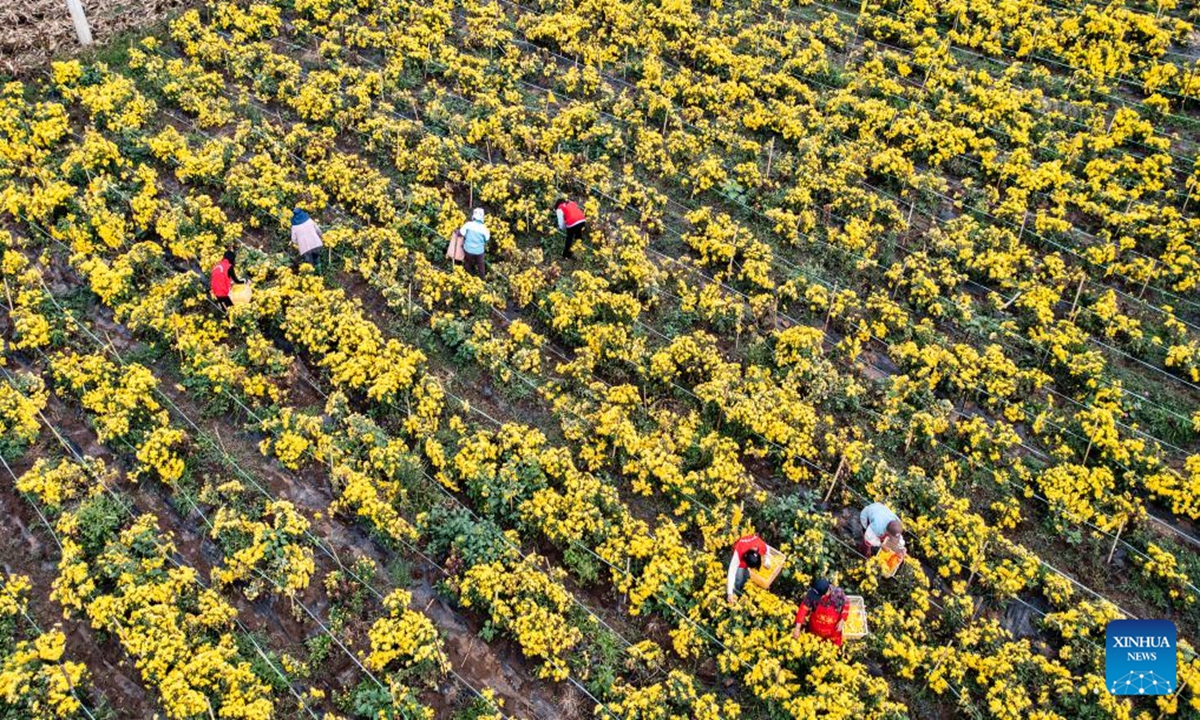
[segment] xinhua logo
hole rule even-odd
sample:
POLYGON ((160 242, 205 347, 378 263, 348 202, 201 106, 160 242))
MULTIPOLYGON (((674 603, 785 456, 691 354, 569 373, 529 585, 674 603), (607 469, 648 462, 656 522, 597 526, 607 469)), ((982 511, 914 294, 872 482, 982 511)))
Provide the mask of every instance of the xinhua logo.
POLYGON ((1176 691, 1176 629, 1173 622, 1165 620, 1113 620, 1106 626, 1106 685, 1113 695, 1165 695, 1176 691))

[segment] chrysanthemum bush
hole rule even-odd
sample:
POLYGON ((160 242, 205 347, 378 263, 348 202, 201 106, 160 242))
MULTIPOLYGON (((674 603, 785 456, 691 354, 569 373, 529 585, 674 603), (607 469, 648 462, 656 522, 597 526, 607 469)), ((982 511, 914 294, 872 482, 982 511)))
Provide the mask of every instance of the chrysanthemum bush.
MULTIPOLYGON (((194 568, 175 562, 176 547, 153 515, 129 515, 107 495, 119 476, 101 461, 84 458, 82 463, 67 459, 54 466, 40 461, 20 478, 18 485, 55 517, 54 528, 62 549, 51 598, 62 606, 65 620, 82 619, 95 628, 111 633, 134 661, 143 679, 157 694, 168 717, 188 718, 210 711, 237 718, 269 718, 275 706, 269 688, 253 671, 238 649, 231 631, 238 612, 214 591, 203 587, 194 568)), ((60 687, 61 672, 44 676, 61 709, 79 713, 80 700, 64 697, 83 676, 83 666, 64 664, 68 687, 60 687)), ((56 662, 62 657, 62 643, 48 634, 20 664, 30 673, 33 661, 56 662)), ((5 691, 13 703, 36 703, 40 681, 5 691)))
POLYGON ((32 588, 29 576, 7 575, 0 579, 0 650, 4 651, 0 663, 0 707, 7 713, 36 720, 48 720, 86 717, 88 712, 90 679, 87 667, 82 663, 71 660, 65 649, 65 637, 60 626, 42 632, 29 614, 29 598, 32 588))

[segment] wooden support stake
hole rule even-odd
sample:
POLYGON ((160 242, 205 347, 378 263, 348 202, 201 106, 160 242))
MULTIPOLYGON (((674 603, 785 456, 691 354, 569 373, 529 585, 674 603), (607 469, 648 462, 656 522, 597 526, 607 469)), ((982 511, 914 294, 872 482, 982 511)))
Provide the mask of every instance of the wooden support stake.
POLYGON ((8 302, 10 313, 14 311, 15 307, 12 296, 10 288, 6 277, 3 281, 8 302))
POLYGON ((78 39, 81 45, 88 46, 93 43, 90 27, 83 8, 81 0, 67 0, 67 6, 71 16, 78 39))
POLYGON ((1139 294, 1139 299, 1143 298, 1151 278, 1157 265, 1157 258, 1153 258, 1151 268, 1148 272, 1145 280, 1139 294))
POLYGON ((823 503, 827 503, 832 494, 832 493, 836 486, 846 461, 845 455, 843 454, 833 474, 833 478, 828 490, 823 500, 823 503))
POLYGON ((769 180, 773 159, 775 140, 773 136, 770 142, 768 160, 765 173, 765 179, 769 180))
POLYGON ((1078 283, 1076 292, 1073 299, 1072 308, 1069 317, 1073 321, 1077 312, 1077 306, 1085 279, 1086 279, 1086 275, 1081 275, 1078 283))
MULTIPOLYGON (((626 577, 631 576, 631 558, 627 555, 626 562, 626 577)), ((628 606, 629 598, 629 593, 627 589, 624 598, 624 604, 628 606)))
POLYGON ((1110 549, 1110 551, 1106 560, 1106 564, 1111 564, 1117 545, 1120 541, 1120 537, 1126 524, 1124 521, 1115 536, 1114 541, 1110 549))
POLYGON ((830 295, 829 306, 823 327, 823 333, 827 333, 829 325, 837 291, 837 281, 835 281, 832 291, 830 295))

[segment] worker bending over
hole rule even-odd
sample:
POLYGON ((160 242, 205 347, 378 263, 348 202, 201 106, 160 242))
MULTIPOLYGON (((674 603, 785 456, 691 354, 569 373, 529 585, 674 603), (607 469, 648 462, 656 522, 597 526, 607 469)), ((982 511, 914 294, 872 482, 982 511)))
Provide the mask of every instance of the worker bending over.
POLYGON ((903 532, 903 524, 895 513, 882 503, 877 502, 866 506, 860 513, 860 522, 864 532, 860 548, 864 555, 869 558, 883 545, 885 540, 890 540, 889 545, 894 545, 896 549, 902 551, 904 547, 903 532))
POLYGON ((323 235, 317 223, 302 208, 295 208, 291 221, 291 239, 300 255, 300 261, 311 265, 319 270, 319 261, 323 246, 323 235))
POLYGON ((237 276, 235 271, 236 257, 234 249, 225 252, 221 260, 213 267, 210 277, 210 290, 215 299, 226 309, 232 307, 233 303, 230 298, 230 294, 233 284, 242 282, 237 276))
POLYGON ((572 249, 574 244, 582 235, 586 222, 586 218, 582 210, 575 202, 560 198, 555 204, 556 217, 559 229, 565 233, 566 237, 563 257, 567 259, 573 258, 572 249))
POLYGON ((749 575, 750 570, 757 570, 767 563, 766 567, 770 567, 770 562, 767 558, 768 548, 765 542, 754 533, 741 538, 734 544, 727 575, 727 598, 730 603, 736 602, 737 597, 742 594, 749 575))

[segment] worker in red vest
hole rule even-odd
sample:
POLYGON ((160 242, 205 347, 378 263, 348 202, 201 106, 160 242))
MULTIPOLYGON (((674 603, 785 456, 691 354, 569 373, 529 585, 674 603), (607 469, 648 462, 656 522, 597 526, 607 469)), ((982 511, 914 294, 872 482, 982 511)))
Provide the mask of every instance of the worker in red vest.
POLYGON ((849 615, 850 605, 842 589, 831 584, 829 580, 822 578, 817 580, 807 592, 798 609, 792 636, 798 638, 803 630, 828 640, 840 648, 843 643, 843 625, 849 615))
POLYGON ((748 579, 750 570, 757 570, 762 567, 768 551, 766 543, 757 535, 752 534, 740 538, 734 545, 727 573, 727 598, 730 603, 736 602, 737 596, 741 595, 748 579))
POLYGON ((226 308, 232 307, 233 303, 230 298, 232 284, 242 282, 236 275, 235 269, 236 259, 234 250, 225 251, 222 259, 212 268, 210 280, 210 289, 217 302, 226 308))
POLYGON ((576 240, 580 238, 586 223, 586 218, 583 212, 575 202, 560 198, 555 204, 556 215, 559 229, 565 232, 566 239, 563 257, 569 259, 573 257, 572 248, 576 240))

